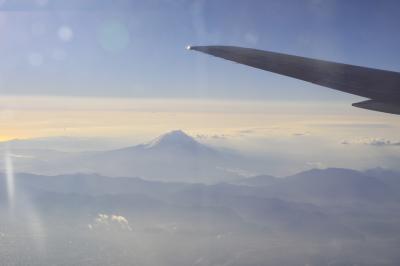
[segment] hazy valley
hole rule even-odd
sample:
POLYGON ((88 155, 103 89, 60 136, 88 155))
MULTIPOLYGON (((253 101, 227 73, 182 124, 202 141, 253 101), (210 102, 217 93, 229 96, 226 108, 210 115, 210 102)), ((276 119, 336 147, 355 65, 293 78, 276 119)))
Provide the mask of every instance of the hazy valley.
POLYGON ((174 131, 146 144, 116 150, 72 153, 33 149, 35 158, 13 157, 15 173, 8 171, 0 177, 0 210, 2 217, 0 228, 0 259, 7 264, 16 265, 70 264, 91 265, 343 265, 397 265, 400 260, 398 249, 400 245, 400 173, 379 168, 363 171, 334 168, 309 170, 287 177, 276 177, 265 175, 246 177, 222 170, 232 167, 241 168, 252 166, 240 154, 222 151, 201 144, 180 131, 174 131), (60 174, 50 176, 36 173, 50 168, 60 169, 60 174), (36 174, 20 172, 18 167, 24 165, 34 167, 36 174), (82 165, 91 173, 79 173, 82 165), (70 168, 64 175, 61 167, 70 168), (115 173, 109 177, 105 173, 115 173))

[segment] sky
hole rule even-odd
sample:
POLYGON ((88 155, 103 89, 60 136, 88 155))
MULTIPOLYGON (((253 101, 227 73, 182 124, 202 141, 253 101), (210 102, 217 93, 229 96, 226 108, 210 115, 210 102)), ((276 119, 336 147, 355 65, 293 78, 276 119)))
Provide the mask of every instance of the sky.
POLYGON ((182 129, 204 142, 286 159, 285 163, 299 164, 303 167, 328 166, 342 166, 357 168, 373 166, 395 167, 400 156, 400 117, 358 109, 350 106, 362 98, 186 50, 186 45, 235 45, 396 71, 400 71, 400 37, 398 33, 400 5, 399 1, 348 1, 298 0, 260 1, 154 0, 148 1, 62 0, 0 0, 0 140, 57 136, 123 138, 127 144, 137 144, 170 130, 182 129))
POLYGON ((225 44, 242 46, 392 70, 400 70, 400 55, 397 51, 400 44, 400 37, 398 33, 400 4, 396 1, 324 1, 320 0, 278 1, 193 1, 177 0, 127 1, 79 0, 66 1, 56 0, 1 0, 0 33, 2 37, 0 45, 1 94, 25 95, 106 96, 122 97, 215 98, 293 100, 350 100, 358 98, 341 93, 330 91, 317 86, 252 69, 184 50, 187 45, 225 44))

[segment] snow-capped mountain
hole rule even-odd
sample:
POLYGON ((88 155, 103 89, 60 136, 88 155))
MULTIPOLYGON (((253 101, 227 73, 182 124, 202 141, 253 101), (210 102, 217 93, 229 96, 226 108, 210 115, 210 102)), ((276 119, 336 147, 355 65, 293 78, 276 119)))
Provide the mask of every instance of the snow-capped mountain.
POLYGON ((236 155, 215 149, 199 142, 180 130, 176 130, 167 133, 147 143, 121 149, 108 151, 89 156, 83 159, 80 164, 85 167, 81 170, 87 172, 93 172, 113 176, 137 176, 148 179, 175 181, 204 182, 214 182, 223 181, 238 177, 238 175, 226 170, 237 166, 238 160, 243 159, 236 155))
POLYGON ((217 150, 210 147, 204 144, 200 143, 182 131, 180 130, 175 130, 164 134, 146 143, 135 146, 112 151, 109 151, 113 153, 124 152, 145 152, 152 153, 156 152, 169 153, 169 154, 174 153, 185 154, 189 156, 199 156, 203 155, 212 156, 217 156, 219 152, 217 150))
POLYGON ((176 130, 169 132, 160 136, 149 142, 141 146, 147 149, 156 149, 169 148, 180 149, 190 151, 207 150, 211 151, 212 149, 196 141, 196 140, 189 136, 181 130, 176 130))

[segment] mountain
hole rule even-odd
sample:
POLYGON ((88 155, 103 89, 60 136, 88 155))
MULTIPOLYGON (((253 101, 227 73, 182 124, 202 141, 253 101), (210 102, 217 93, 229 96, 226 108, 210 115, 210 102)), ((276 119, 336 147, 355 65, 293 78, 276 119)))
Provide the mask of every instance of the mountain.
MULTIPOLYGON (((21 192, 38 191, 45 191, 64 194, 75 194, 95 196, 100 195, 136 194, 144 194, 153 197, 159 197, 167 195, 187 186, 189 184, 174 182, 164 182, 148 181, 135 177, 124 177, 114 178, 93 174, 74 174, 51 176, 38 175, 21 173, 15 175, 15 185, 21 192)), ((6 188, 6 179, 4 175, 0 175, 0 188, 6 188)), ((4 193, 1 195, 5 195, 8 193, 4 193)))
POLYGON ((244 158, 234 154, 217 150, 199 142, 179 129, 165 134, 147 143, 125 148, 98 153, 82 158, 79 163, 85 172, 93 172, 109 176, 136 176, 153 180, 197 182, 215 182, 237 178, 240 176, 226 170, 237 166, 240 161, 242 166, 245 162, 244 158))
POLYGON ((147 143, 142 144, 134 146, 111 151, 105 152, 105 154, 120 155, 136 155, 137 153, 146 154, 153 154, 157 153, 167 155, 171 157, 173 155, 182 155, 192 157, 216 157, 221 156, 218 151, 206 145, 200 143, 196 141, 196 140, 180 130, 175 130, 162 135, 147 143))
POLYGON ((312 204, 306 204, 299 202, 289 201, 284 199, 272 198, 265 194, 261 196, 258 189, 252 187, 247 189, 239 186, 222 184, 204 186, 199 185, 183 188, 175 194, 174 203, 186 206, 217 206, 227 208, 232 210, 240 216, 243 220, 256 226, 266 227, 272 230, 281 230, 287 233, 289 232, 312 235, 317 233, 320 237, 323 236, 358 237, 357 234, 334 220, 326 213, 324 209, 312 204))
MULTIPOLYGON (((260 188, 247 186, 241 186, 223 183, 211 185, 149 181, 138 178, 113 178, 95 175, 88 175, 82 174, 55 176, 45 176, 26 174, 17 174, 15 178, 16 193, 15 198, 19 210, 24 211, 24 201, 34 203, 39 210, 50 215, 59 212, 63 219, 67 218, 70 212, 80 216, 93 212, 109 212, 122 211, 133 215, 137 213, 143 214, 151 212, 155 215, 159 215, 165 212, 175 215, 174 221, 182 219, 194 219, 194 215, 202 219, 212 219, 214 223, 218 217, 223 218, 225 224, 235 223, 239 224, 243 223, 255 228, 282 231, 298 235, 311 234, 318 234, 318 237, 358 237, 357 234, 339 222, 332 219, 325 209, 312 204, 291 201, 283 199, 273 198, 260 188)), ((0 174, 0 183, 5 182, 6 178, 0 174)))
POLYGON ((398 191, 400 191, 400 172, 395 171, 378 167, 376 168, 370 169, 365 171, 364 173, 369 176, 372 176, 380 180, 389 186, 398 191))
POLYGON ((218 152, 214 149, 205 145, 200 143, 182 131, 180 130, 176 130, 169 132, 160 136, 153 140, 145 144, 138 146, 148 150, 157 150, 167 152, 175 151, 176 152, 189 153, 196 154, 201 153, 205 153, 208 155, 216 155, 218 152))
POLYGON ((340 204, 346 202, 364 202, 362 201, 375 202, 390 201, 398 198, 397 193, 389 186, 377 178, 355 170, 336 168, 328 168, 326 169, 314 169, 302 172, 295 175, 279 179, 272 185, 265 188, 268 193, 274 196, 293 199, 308 202, 312 202, 336 204, 340 204))

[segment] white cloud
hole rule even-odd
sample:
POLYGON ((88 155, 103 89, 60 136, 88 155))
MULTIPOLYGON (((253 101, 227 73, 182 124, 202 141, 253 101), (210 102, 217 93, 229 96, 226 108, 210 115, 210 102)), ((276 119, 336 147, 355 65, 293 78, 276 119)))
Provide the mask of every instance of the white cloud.
POLYGON ((129 223, 128 219, 124 217, 124 216, 111 214, 111 215, 99 213, 92 224, 88 224, 89 231, 90 230, 102 230, 100 229, 109 230, 116 230, 114 229, 121 230, 132 231, 132 228, 129 223))
POLYGON ((308 167, 314 168, 321 169, 327 168, 327 165, 321 162, 308 162, 306 163, 308 167))

